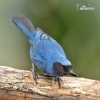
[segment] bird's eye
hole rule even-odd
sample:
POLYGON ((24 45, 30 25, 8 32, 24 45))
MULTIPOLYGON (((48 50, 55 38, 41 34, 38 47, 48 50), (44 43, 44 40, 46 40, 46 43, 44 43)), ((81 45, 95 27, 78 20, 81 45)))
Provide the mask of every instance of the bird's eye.
POLYGON ((64 69, 65 68, 61 66, 60 69, 61 70, 63 71, 64 69))

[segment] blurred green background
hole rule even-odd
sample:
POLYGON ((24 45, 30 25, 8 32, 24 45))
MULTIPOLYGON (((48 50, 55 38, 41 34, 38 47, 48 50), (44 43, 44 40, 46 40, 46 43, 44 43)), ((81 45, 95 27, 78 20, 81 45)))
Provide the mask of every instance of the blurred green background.
POLYGON ((94 79, 100 79, 100 27, 100 0, 0 0, 0 65, 3 65, 21 69, 25 69, 30 70, 31 66, 31 63, 29 55, 29 48, 30 46, 27 38, 11 21, 13 16, 20 15, 24 15, 28 17, 34 24, 35 27, 39 27, 45 32, 51 36, 61 44, 65 51, 69 60, 72 62, 73 66, 74 72, 78 74, 79 77, 84 77, 94 79), (80 6, 84 4, 84 5, 88 5, 88 4, 93 7, 94 7, 94 10, 77 10, 78 7, 77 4, 80 6))

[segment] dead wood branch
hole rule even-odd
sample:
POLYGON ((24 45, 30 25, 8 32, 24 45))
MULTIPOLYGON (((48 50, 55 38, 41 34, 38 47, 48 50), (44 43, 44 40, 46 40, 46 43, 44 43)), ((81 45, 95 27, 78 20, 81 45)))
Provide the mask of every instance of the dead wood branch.
POLYGON ((4 66, 0 66, 0 100, 100 100, 100 81, 93 80, 84 78, 66 77, 61 77, 62 81, 63 79, 62 88, 60 89, 59 90, 58 86, 57 82, 54 81, 54 77, 49 77, 42 75, 38 75, 39 77, 38 84, 36 85, 32 75, 31 71, 28 71, 16 69, 4 66))

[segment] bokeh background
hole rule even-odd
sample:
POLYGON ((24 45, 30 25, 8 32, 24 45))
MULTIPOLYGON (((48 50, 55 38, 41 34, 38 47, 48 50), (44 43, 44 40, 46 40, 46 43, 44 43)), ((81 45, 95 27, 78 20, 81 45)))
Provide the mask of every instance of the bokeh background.
POLYGON ((27 38, 11 21, 13 16, 20 15, 24 15, 28 17, 34 24, 35 27, 39 27, 45 32, 51 36, 61 44, 65 51, 69 60, 72 62, 73 66, 74 72, 78 74, 79 77, 83 77, 87 78, 96 79, 100 80, 100 0, 0 0, 0 65, 3 66, 7 66, 16 68, 21 69, 30 70, 31 68, 31 63, 29 55, 29 46, 30 46, 27 38), (94 10, 81 10, 77 9, 82 5, 90 6, 94 7, 94 10))

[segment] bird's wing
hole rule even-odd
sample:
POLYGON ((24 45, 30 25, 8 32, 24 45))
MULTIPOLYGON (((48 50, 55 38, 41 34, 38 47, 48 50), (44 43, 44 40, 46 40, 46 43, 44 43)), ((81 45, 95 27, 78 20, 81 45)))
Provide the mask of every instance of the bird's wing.
POLYGON ((37 34, 39 39, 42 40, 47 40, 52 38, 44 32, 42 31, 43 30, 37 27, 36 32, 37 33, 39 34, 37 34))

